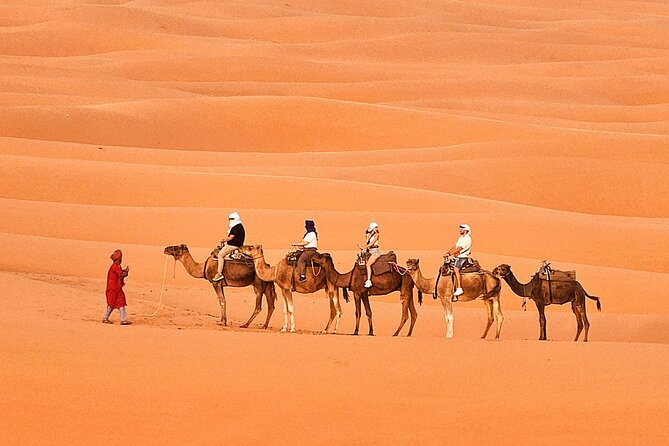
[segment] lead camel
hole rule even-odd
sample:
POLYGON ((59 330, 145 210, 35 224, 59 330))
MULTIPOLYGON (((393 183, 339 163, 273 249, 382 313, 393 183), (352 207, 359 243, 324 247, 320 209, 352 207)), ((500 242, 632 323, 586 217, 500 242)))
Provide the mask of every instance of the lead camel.
POLYGON ((164 255, 170 255, 181 262, 186 270, 192 277, 204 279, 211 283, 217 295, 221 310, 221 318, 218 325, 227 326, 226 300, 224 290, 224 286, 237 287, 253 286, 256 298, 254 311, 248 321, 240 327, 247 328, 262 309, 262 296, 264 295, 267 301, 268 313, 263 328, 267 328, 275 307, 276 295, 274 284, 270 281, 263 281, 256 275, 254 267, 250 260, 246 263, 239 261, 225 262, 225 281, 215 282, 211 279, 217 274, 217 262, 211 254, 203 263, 199 263, 194 260, 185 244, 165 247, 164 255))

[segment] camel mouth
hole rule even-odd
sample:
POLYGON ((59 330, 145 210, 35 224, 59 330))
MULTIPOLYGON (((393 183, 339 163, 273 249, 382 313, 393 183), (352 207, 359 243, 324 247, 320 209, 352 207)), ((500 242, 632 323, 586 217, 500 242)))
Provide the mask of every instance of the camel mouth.
POLYGON ((417 259, 408 259, 406 262, 406 268, 409 270, 414 270, 418 269, 419 265, 419 260, 417 259))
POLYGON ((491 274, 496 277, 501 278, 502 278, 506 277, 509 273, 511 271, 507 270, 506 272, 501 272, 503 271, 499 268, 501 267, 496 267, 492 270, 491 274))

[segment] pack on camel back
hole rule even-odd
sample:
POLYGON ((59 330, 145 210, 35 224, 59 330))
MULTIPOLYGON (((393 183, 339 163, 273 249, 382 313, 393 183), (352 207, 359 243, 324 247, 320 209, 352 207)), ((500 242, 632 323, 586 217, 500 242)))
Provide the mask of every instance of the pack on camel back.
POLYGON ((576 271, 573 270, 567 271, 556 270, 552 268, 547 260, 543 260, 537 272, 538 275, 541 280, 547 283, 549 293, 547 305, 553 303, 553 298, 552 294, 554 285, 554 282, 562 283, 565 282, 576 282, 576 271))
MULTIPOLYGON (((376 260, 372 266, 372 275, 380 275, 392 271, 403 273, 405 269, 398 266, 396 254, 392 251, 390 251, 382 255, 376 260)), ((356 265, 360 269, 365 271, 366 269, 367 260, 370 256, 369 252, 362 252, 357 255, 356 265)))

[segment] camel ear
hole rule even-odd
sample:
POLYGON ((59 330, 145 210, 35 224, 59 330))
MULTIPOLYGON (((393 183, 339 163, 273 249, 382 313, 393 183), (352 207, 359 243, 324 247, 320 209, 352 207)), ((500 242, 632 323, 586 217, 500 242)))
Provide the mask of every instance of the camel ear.
POLYGON ((188 251, 188 248, 186 244, 181 244, 180 247, 182 250, 187 251, 188 251))

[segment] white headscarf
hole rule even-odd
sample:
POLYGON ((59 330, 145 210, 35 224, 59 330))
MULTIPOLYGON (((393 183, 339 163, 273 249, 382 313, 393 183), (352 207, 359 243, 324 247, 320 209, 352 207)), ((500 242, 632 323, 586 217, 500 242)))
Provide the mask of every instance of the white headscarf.
POLYGON ((468 231, 469 235, 471 235, 471 230, 469 225, 467 224, 462 224, 458 227, 461 229, 468 231))
POLYGON ((233 212, 229 214, 229 228, 228 233, 229 235, 230 230, 235 226, 242 223, 241 219, 238 213, 237 212, 233 212))

